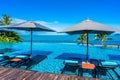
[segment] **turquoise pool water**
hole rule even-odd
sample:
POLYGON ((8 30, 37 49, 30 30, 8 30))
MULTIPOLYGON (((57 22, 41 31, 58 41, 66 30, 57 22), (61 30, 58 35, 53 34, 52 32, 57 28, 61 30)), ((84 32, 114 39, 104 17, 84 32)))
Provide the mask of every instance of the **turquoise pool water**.
MULTIPOLYGON (((46 55, 47 57, 47 58, 35 65, 31 68, 29 69, 31 70, 43 72, 48 72, 60 74, 62 69, 63 69, 64 66, 63 61, 67 59, 68 59, 69 56, 78 57, 79 57, 79 56, 83 58, 83 60, 85 60, 86 50, 86 46, 82 46, 78 45, 75 43, 46 43, 34 42, 33 45, 33 56, 37 55, 38 54, 46 55)), ((92 46, 90 46, 89 49, 89 58, 101 59, 105 59, 106 60, 120 62, 120 49, 116 48, 104 48, 92 46)), ((15 54, 22 53, 29 51, 30 51, 30 43, 28 42, 24 42, 20 43, 16 43, 12 44, 13 43, 7 44, 9 43, 3 44, 1 42, 1 48, 0 46, 1 50, 3 48, 10 48, 15 49, 15 51, 9 52, 5 52, 4 55, 8 55, 11 56, 15 54)), ((70 74, 72 74, 71 72, 70 74)), ((84 75, 86 75, 85 73, 84 75)))

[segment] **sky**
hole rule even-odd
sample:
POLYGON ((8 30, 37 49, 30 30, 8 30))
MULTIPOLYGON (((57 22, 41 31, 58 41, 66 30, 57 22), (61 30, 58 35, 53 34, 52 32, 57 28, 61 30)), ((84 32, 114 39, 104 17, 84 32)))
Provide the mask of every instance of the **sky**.
POLYGON ((94 21, 109 25, 115 27, 120 28, 120 0, 0 0, 0 16, 2 16, 4 14, 8 14, 14 21, 14 22, 31 21, 29 20, 40 22, 40 23, 49 27, 51 27, 58 30, 62 30, 63 29, 74 25, 79 23, 87 18, 89 18, 94 21))

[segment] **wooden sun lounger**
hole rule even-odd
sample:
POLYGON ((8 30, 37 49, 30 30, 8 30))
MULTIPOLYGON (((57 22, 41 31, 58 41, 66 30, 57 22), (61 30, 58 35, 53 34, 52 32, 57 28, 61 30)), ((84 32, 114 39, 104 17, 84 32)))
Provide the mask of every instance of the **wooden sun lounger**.
POLYGON ((3 56, 1 57, 2 59, 1 58, 0 62, 11 59, 7 56, 3 56))
POLYGON ((4 65, 3 66, 9 67, 7 66, 14 68, 12 67, 16 68, 20 68, 22 66, 26 66, 26 69, 28 69, 32 66, 40 62, 46 58, 48 57, 44 55, 38 55, 34 56, 35 57, 25 59, 21 58, 17 58, 15 57, 11 59, 4 65))
POLYGON ((8 56, 3 56, 1 60, 0 61, 0 65, 2 66, 7 63, 11 58, 8 56), (4 64, 2 64, 3 62, 4 64))
POLYGON ((46 58, 48 57, 44 55, 37 55, 31 58, 25 60, 27 61, 21 60, 19 63, 18 61, 16 65, 14 65, 14 67, 19 68, 22 66, 26 66, 25 70, 26 69, 29 69, 34 65, 40 62, 46 58))
POLYGON ((65 65, 61 72, 62 75, 65 71, 69 71, 74 72, 78 69, 78 77, 79 75, 79 68, 82 61, 82 58, 69 57, 69 60, 66 60, 63 62, 65 65), (71 70, 70 71, 70 69, 71 69, 71 70), (73 71, 73 69, 74 69, 74 70, 73 71))
MULTIPOLYGON (((17 63, 21 64, 23 62, 27 62, 25 61, 29 59, 29 57, 27 58, 19 58, 15 57, 18 55, 15 56, 6 60, 9 60, 2 66, 6 66, 6 67, 8 66, 11 67, 9 66, 14 67, 18 64, 17 63), (13 66, 13 64, 14 64, 14 65, 13 66)), ((23 55, 27 56, 29 56, 24 54, 23 55)), ((19 54, 20 55, 21 55, 23 54, 19 54)))

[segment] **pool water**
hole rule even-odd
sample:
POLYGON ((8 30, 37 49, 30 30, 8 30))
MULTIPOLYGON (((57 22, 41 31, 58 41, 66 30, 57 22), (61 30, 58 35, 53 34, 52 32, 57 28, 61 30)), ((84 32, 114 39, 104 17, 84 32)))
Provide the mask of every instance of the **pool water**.
MULTIPOLYGON (((86 53, 86 46, 78 45, 75 43, 46 43, 34 42, 33 45, 33 56, 38 55, 36 54, 46 55, 47 57, 47 58, 35 65, 30 68, 30 70, 32 70, 42 72, 47 72, 61 74, 61 72, 64 66, 63 61, 69 58, 70 56, 75 57, 82 57, 83 61, 85 61, 86 53)), ((115 61, 120 63, 120 49, 116 48, 104 48, 97 46, 99 47, 93 46, 89 46, 89 58, 102 59, 108 60, 111 61, 115 61)), ((3 48, 11 48, 15 50, 16 51, 6 52, 3 54, 6 55, 12 56, 16 54, 22 53, 30 51, 30 43, 28 42, 19 42, 21 43, 17 43, 11 44, 13 43, 7 44, 1 43, 1 48, 0 46, 1 50, 3 48)), ((78 73, 73 74, 75 73, 70 72, 66 72, 66 74, 70 74, 75 75, 78 73)), ((86 73, 83 75, 85 76, 92 77, 86 73)))

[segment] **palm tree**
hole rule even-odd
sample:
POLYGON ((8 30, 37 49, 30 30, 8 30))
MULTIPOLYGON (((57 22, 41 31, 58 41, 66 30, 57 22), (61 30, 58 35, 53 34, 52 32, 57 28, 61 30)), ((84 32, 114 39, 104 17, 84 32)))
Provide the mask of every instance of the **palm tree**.
MULTIPOLYGON (((0 32, 0 42, 18 42, 22 41, 22 38, 19 36, 17 32, 10 32, 4 33, 6 32, 0 32)), ((11 24, 12 19, 6 14, 4 14, 2 18, 0 20, 0 24, 5 25, 7 25, 11 24)))
POLYGON ((94 38, 95 36, 95 40, 96 39, 100 40, 102 43, 103 48, 104 46, 104 42, 105 42, 107 38, 107 34, 95 34, 94 38))
POLYGON ((2 36, 0 36, 0 41, 3 42, 21 42, 22 40, 22 39, 18 34, 17 32, 12 32, 2 33, 1 31, 2 36), (4 34, 4 35, 3 36, 3 34, 4 34))
POLYGON ((76 41, 78 45, 79 44, 82 43, 83 46, 87 41, 87 34, 81 34, 77 39, 76 41))
POLYGON ((1 19, 0 18, 0 23, 4 25, 9 25, 11 23, 12 19, 10 19, 10 17, 6 14, 5 13, 1 19))

